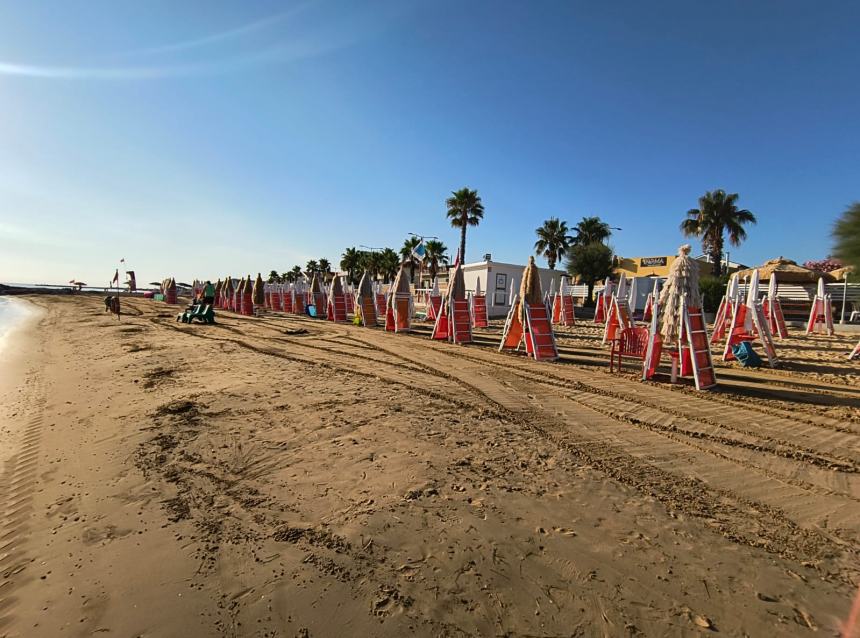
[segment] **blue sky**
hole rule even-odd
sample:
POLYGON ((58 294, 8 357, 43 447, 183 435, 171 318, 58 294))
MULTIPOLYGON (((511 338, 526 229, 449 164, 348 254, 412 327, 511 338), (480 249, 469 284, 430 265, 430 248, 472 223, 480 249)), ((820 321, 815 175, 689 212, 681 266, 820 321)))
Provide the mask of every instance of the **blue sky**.
POLYGON ((408 232, 439 236, 454 250, 458 236, 444 218, 444 198, 462 185, 480 190, 486 209, 485 222, 468 234, 469 261, 490 251, 497 260, 524 263, 534 244, 534 228, 551 215, 574 222, 593 214, 622 229, 611 241, 624 256, 672 254, 683 240, 677 226, 702 192, 719 187, 737 193, 760 220, 733 258, 752 265, 781 254, 799 261, 828 255, 832 222, 849 203, 860 198, 859 38, 860 4, 853 2, 474 2, 393 0, 386 2, 192 2, 92 0, 85 2, 7 2, 0 4, 0 281, 103 283, 122 256, 143 281, 285 270, 319 256, 337 262, 345 246, 400 246, 408 232))

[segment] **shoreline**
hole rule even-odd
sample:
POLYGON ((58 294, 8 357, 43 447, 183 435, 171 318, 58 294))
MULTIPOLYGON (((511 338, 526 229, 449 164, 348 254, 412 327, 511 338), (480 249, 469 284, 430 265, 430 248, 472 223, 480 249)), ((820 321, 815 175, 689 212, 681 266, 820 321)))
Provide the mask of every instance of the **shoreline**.
POLYGON ((43 363, 43 354, 38 333, 38 329, 46 315, 45 309, 29 300, 9 300, 26 308, 26 314, 20 318, 0 336, 0 416, 0 423, 4 423, 0 430, 0 463, 4 463, 17 452, 20 446, 20 438, 24 428, 20 405, 20 397, 26 394, 28 379, 40 374, 43 363))

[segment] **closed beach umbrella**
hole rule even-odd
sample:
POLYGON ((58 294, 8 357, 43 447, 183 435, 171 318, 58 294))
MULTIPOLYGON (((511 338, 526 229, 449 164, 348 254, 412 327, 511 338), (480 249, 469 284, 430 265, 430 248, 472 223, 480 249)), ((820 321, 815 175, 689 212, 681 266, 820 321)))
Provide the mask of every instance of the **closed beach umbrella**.
POLYGON ((260 273, 259 272, 253 286, 253 301, 254 305, 259 306, 263 306, 265 303, 265 290, 263 281, 260 273))
POLYGON ((636 278, 632 278, 630 283, 627 301, 628 301, 628 305, 631 311, 635 311, 638 294, 638 286, 636 278))
POLYGON ((699 290, 699 272, 698 265, 689 255, 691 248, 689 244, 684 244, 679 249, 678 256, 671 265, 668 276, 660 295, 660 317, 661 332, 664 344, 668 346, 678 339, 678 329, 681 318, 682 300, 686 294, 686 301, 689 306, 701 308, 701 298, 699 290))
POLYGON ((745 316, 744 323, 744 329, 749 335, 753 328, 753 312, 758 300, 759 292, 759 277, 758 270, 753 270, 750 282, 747 290, 746 305, 749 309, 745 316))
POLYGON ((753 307, 758 298, 760 278, 757 270, 753 270, 747 291, 746 301, 746 305, 751 308, 753 307))
POLYGON ((736 272, 731 278, 728 284, 726 297, 729 301, 733 302, 738 300, 740 295, 739 288, 739 278, 736 272))
POLYGON ((391 289, 394 293, 411 294, 411 290, 409 282, 409 275, 406 263, 402 263, 393 283, 391 289))
POLYGON ((622 272, 619 279, 616 291, 616 299, 625 299, 628 293, 627 282, 625 273, 622 272))
POLYGON ((458 300, 466 300, 466 290, 464 274, 461 266, 458 263, 449 274, 449 283, 447 292, 449 299, 458 300))
POLYGON ((332 281, 331 288, 331 296, 339 296, 344 295, 344 289, 342 284, 341 277, 335 276, 332 281))
MULTIPOLYGON (((524 270, 520 288, 520 299, 533 306, 543 303, 543 299, 538 268, 536 267, 533 256, 530 256, 527 266, 524 270)), ((526 320, 525 315, 525 308, 521 305, 519 309, 519 319, 525 325, 526 320)))
POLYGON ((360 280, 358 287, 358 297, 360 304, 366 299, 374 300, 374 288, 372 280, 372 277, 368 271, 365 271, 360 280))

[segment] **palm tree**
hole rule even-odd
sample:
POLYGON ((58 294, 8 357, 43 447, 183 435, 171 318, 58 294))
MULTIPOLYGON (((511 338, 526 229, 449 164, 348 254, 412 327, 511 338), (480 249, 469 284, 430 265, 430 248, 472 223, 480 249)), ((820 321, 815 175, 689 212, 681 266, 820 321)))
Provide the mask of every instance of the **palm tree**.
POLYGON ((370 251, 362 251, 361 268, 364 270, 368 271, 373 278, 377 278, 382 272, 382 257, 380 252, 370 251))
POLYGON ((281 281, 281 277, 276 270, 272 270, 269 275, 268 278, 267 283, 277 283, 281 281))
POLYGON ((439 270, 440 264, 447 264, 449 260, 447 253, 447 248, 444 243, 438 240, 429 240, 425 242, 425 259, 428 263, 428 268, 432 278, 435 279, 439 270))
POLYGON ((856 277, 860 272, 860 202, 855 202, 848 207, 836 223, 833 233, 836 242, 835 255, 847 265, 854 267, 856 277))
POLYGON ((300 265, 295 265, 287 274, 287 280, 292 283, 296 282, 302 274, 302 269, 300 265))
POLYGON ((727 194, 722 188, 711 192, 706 192, 699 200, 699 208, 688 210, 686 219, 680 225, 682 232, 687 236, 701 237, 703 249, 710 257, 713 276, 720 276, 722 268, 722 258, 724 242, 724 234, 728 233, 729 242, 734 246, 738 246, 748 236, 742 225, 749 223, 754 225, 757 221, 755 215, 747 209, 737 209, 736 203, 739 197, 737 193, 727 194))
POLYGON ((574 229, 575 234, 572 240, 572 245, 585 245, 597 242, 604 243, 612 234, 609 225, 601 220, 597 215, 590 217, 583 217, 581 221, 577 223, 574 229))
POLYGON ((329 261, 324 258, 318 259, 318 265, 319 269, 322 273, 327 274, 331 272, 331 265, 329 261))
POLYGON ((465 187, 457 191, 452 192, 452 196, 446 199, 447 215, 452 227, 459 228, 461 233, 459 253, 460 264, 465 263, 466 231, 468 226, 478 226, 483 217, 484 209, 481 199, 476 190, 465 187))
POLYGON ((613 274, 613 251, 611 247, 598 241, 585 244, 579 244, 572 247, 568 253, 568 257, 566 265, 566 270, 574 279, 578 278, 581 282, 587 284, 587 294, 586 305, 591 305, 595 283, 613 274))
POLYGON ((357 284, 356 272, 360 265, 361 259, 361 253, 354 247, 346 248, 341 258, 340 265, 341 269, 347 272, 349 282, 352 284, 357 284))
POLYGON ((542 226, 536 229, 538 240, 535 244, 535 250, 538 255, 546 258, 549 268, 554 271, 556 263, 562 259, 567 252, 573 242, 573 238, 568 235, 568 230, 567 223, 559 220, 558 218, 552 217, 545 221, 542 226))
POLYGON ((415 268, 418 264, 416 259, 413 255, 413 251, 421 242, 421 238, 415 236, 411 236, 405 240, 403 245, 400 250, 400 254, 403 260, 409 262, 410 270, 410 281, 414 283, 415 279, 415 268))
POLYGON ((306 264, 305 271, 309 277, 311 276, 319 270, 319 263, 315 260, 309 260, 306 264))
POLYGON ((383 275, 385 282, 389 282, 394 279, 400 266, 401 262, 397 253, 392 248, 386 248, 379 253, 374 253, 379 255, 380 265, 380 273, 383 275))

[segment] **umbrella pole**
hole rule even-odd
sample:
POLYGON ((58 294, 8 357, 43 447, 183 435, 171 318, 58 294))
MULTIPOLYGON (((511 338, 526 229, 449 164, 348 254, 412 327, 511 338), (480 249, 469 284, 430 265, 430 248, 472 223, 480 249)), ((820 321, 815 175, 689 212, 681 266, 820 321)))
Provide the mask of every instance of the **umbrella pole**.
POLYGON ((846 302, 847 292, 847 282, 848 274, 846 271, 843 275, 843 295, 842 306, 841 311, 840 324, 844 324, 846 302))

